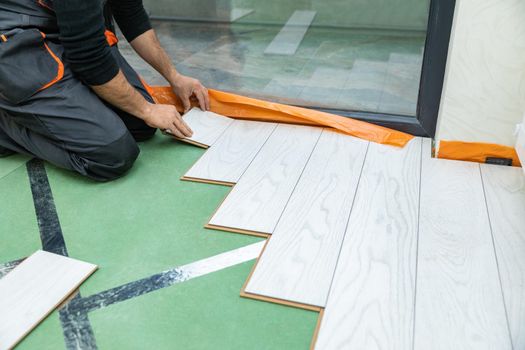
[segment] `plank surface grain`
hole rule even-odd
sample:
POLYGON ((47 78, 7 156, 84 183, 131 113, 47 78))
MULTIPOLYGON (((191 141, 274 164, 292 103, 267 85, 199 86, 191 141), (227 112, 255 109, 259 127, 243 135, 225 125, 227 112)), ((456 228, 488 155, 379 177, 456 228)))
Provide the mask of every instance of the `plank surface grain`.
POLYGON ((273 123, 239 120, 235 120, 225 132, 220 137, 203 155, 184 176, 185 178, 206 180, 232 183, 236 183, 247 168, 273 131, 277 124, 273 123))
POLYGON ((418 260, 416 294, 415 335, 415 349, 511 349, 510 339, 504 306, 483 190, 479 164, 430 158, 430 141, 424 143, 424 152, 422 164, 418 260))
POLYGON ((252 231, 262 233, 272 233, 305 166, 321 133, 322 128, 281 124, 274 131, 241 178, 211 219, 209 225, 214 226, 252 231))
POLYGON ((481 168, 484 186, 498 262, 499 270, 514 349, 525 349, 525 177, 521 168, 481 164, 481 168))
POLYGON ((344 239, 316 344, 316 349, 411 349, 413 340, 413 326, 418 215, 421 154, 421 138, 415 138, 405 148, 401 149, 370 143, 355 200, 344 239))
POLYGON ((37 251, 0 280, 0 349, 7 349, 14 346, 76 289, 88 277, 97 269, 95 265, 43 251, 37 251))
POLYGON ((368 142, 328 130, 324 130, 278 224, 247 285, 246 292, 315 306, 324 307, 341 244, 343 238, 366 152, 368 142))
POLYGON ((203 111, 195 107, 185 114, 183 116, 183 120, 189 125, 193 132, 193 136, 179 140, 207 147, 211 146, 230 125, 234 120, 230 118, 207 111, 203 111))

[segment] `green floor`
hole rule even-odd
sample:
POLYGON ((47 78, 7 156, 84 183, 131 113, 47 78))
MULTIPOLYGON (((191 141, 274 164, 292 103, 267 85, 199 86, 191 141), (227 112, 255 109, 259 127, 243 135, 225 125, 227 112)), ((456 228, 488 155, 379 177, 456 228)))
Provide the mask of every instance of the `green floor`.
MULTIPOLYGON (((71 257, 98 264, 100 269, 82 285, 81 292, 84 297, 172 268, 257 242, 258 238, 204 229, 203 225, 229 191, 227 187, 186 182, 178 180, 204 151, 195 147, 175 142, 157 134, 153 140, 141 145, 142 153, 134 168, 125 178, 106 184, 95 183, 47 164, 46 167, 68 251, 71 257)), ((241 298, 239 292, 254 262, 246 263, 213 273, 88 313, 98 349, 308 349, 317 321, 317 313, 241 298)), ((38 228, 27 174, 24 164, 26 158, 17 156, 0 160, 0 264, 24 257, 41 247, 38 228)), ((58 349, 66 347, 58 314, 54 312, 19 345, 20 349, 58 349)))

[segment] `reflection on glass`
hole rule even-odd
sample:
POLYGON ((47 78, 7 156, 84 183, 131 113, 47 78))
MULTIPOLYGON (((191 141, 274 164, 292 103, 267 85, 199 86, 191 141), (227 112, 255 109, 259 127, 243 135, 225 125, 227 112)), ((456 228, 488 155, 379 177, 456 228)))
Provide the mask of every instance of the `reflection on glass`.
POLYGON ((415 116, 430 0, 291 0, 287 1, 223 0, 145 0, 145 6, 153 17, 172 21, 157 20, 153 22, 161 40, 171 54, 180 71, 200 79, 209 87, 290 104, 346 110, 388 113, 415 116))

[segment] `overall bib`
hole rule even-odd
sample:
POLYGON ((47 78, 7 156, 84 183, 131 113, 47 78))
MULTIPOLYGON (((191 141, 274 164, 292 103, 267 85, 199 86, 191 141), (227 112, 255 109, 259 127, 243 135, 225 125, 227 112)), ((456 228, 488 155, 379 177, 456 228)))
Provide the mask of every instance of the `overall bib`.
MULTIPOLYGON (((111 180, 122 176, 133 164, 139 153, 136 142, 153 137, 155 129, 148 126, 141 120, 104 102, 87 86, 75 77, 64 57, 64 50, 59 40, 59 31, 51 0, 0 0, 0 153, 17 152, 44 159, 60 167, 72 170, 99 181, 111 180)), ((149 102, 153 102, 137 74, 121 55, 114 40, 108 40, 114 57, 127 79, 149 102)), ((111 18, 106 6, 106 27, 113 29, 111 18)), ((108 39, 115 38, 109 31, 108 39)))

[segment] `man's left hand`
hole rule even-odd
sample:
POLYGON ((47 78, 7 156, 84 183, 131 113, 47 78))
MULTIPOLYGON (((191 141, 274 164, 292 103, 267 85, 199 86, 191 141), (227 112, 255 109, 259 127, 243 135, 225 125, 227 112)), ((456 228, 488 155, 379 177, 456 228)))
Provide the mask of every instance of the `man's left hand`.
POLYGON ((190 100, 195 99, 198 101, 199 105, 202 110, 207 111, 210 109, 210 104, 209 100, 208 91, 200 82, 199 80, 177 73, 175 77, 171 80, 171 85, 175 93, 181 100, 185 113, 191 109, 191 104, 190 100))

